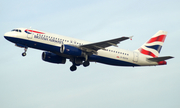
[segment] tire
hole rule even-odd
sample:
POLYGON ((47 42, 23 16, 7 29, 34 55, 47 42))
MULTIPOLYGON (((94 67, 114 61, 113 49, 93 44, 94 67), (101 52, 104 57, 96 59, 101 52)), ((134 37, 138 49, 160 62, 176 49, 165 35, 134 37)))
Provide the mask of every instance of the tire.
POLYGON ((71 71, 74 71, 78 68, 74 65, 72 65, 70 68, 71 71))
POLYGON ((26 54, 25 52, 23 53, 22 54, 23 57, 27 55, 26 54))
POLYGON ((83 64, 84 67, 86 67, 90 65, 89 61, 85 61, 83 64))

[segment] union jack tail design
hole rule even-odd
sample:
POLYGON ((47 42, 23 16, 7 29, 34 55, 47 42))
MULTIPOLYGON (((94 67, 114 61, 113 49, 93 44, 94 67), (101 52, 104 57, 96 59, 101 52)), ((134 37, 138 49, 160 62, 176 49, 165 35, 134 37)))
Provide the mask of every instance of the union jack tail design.
POLYGON ((168 32, 164 31, 161 30, 159 31, 153 36, 152 37, 151 39, 141 46, 138 50, 139 52, 145 55, 148 55, 154 58, 159 56, 159 54, 161 50, 163 44, 165 40, 167 33, 168 32))

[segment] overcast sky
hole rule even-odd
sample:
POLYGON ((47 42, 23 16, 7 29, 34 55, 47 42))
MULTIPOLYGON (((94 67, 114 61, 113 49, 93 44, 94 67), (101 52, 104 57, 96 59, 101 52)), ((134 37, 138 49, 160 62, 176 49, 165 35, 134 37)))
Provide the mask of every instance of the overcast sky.
POLYGON ((0 33, 1 34, 0 41, 1 56, 0 57, 0 108, 84 108, 167 108, 180 108, 180 52, 179 48, 180 32, 180 0, 153 0, 149 1, 135 0, 62 0, 8 0, 2 0, 0 4, 0 22, 1 26, 0 33), (138 48, 159 30, 164 30, 168 32, 168 34, 160 54, 159 56, 174 56, 175 58, 167 61, 169 65, 163 66, 141 67, 118 67, 106 65, 98 63, 93 63, 88 67, 79 66, 76 72, 71 72, 68 68, 72 65, 68 60, 66 64, 59 65, 43 62, 41 58, 42 51, 29 48, 26 57, 22 57, 21 55, 24 49, 16 47, 14 44, 4 39, 3 34, 14 28, 20 28, 18 27, 32 28, 49 32, 63 35, 88 41, 95 42, 111 39, 123 36, 134 36, 132 42, 130 39, 119 44, 119 48, 134 50, 138 48))

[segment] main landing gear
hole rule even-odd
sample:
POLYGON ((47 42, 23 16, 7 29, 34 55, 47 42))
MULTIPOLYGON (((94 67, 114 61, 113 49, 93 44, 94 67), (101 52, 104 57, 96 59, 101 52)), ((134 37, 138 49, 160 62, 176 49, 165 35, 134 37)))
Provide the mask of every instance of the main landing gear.
POLYGON ((27 55, 26 54, 28 47, 26 47, 25 46, 24 51, 22 54, 23 57, 27 55))
MULTIPOLYGON (((77 66, 80 66, 80 64, 78 65, 74 63, 73 64, 70 68, 71 71, 73 71, 77 70, 77 66)), ((90 65, 89 61, 84 61, 83 64, 84 67, 86 67, 90 65)))
POLYGON ((70 68, 71 71, 74 71, 78 68, 76 67, 81 65, 81 64, 85 67, 89 66, 90 64, 89 60, 88 59, 88 54, 84 54, 84 60, 80 58, 71 58, 70 60, 73 64, 70 68), (83 63, 83 61, 84 61, 84 62, 83 63))

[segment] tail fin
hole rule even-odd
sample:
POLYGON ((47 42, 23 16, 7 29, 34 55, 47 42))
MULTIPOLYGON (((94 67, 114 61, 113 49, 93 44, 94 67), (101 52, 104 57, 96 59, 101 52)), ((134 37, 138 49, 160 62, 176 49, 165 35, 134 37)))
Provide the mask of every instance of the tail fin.
POLYGON ((148 55, 154 58, 154 57, 158 57, 161 50, 163 44, 165 40, 167 33, 168 32, 164 31, 160 30, 161 31, 158 31, 155 35, 151 37, 151 39, 141 46, 138 50, 139 52, 145 55, 148 55))

